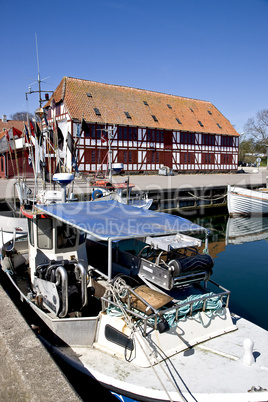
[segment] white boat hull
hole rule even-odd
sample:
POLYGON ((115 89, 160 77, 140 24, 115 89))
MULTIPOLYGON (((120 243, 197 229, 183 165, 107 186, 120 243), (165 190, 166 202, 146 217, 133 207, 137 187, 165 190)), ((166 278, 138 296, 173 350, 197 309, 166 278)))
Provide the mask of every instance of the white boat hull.
POLYGON ((68 351, 58 348, 58 353, 63 353, 65 358, 74 364, 81 364, 84 369, 90 369, 92 375, 102 384, 109 384, 110 389, 137 400, 150 401, 171 401, 226 402, 267 401, 268 392, 247 392, 253 387, 259 388, 257 383, 265 383, 267 376, 267 366, 263 366, 261 362, 257 363, 260 368, 257 373, 251 366, 246 366, 243 362, 243 341, 247 336, 249 328, 263 334, 261 343, 257 347, 266 348, 267 335, 266 331, 237 316, 239 322, 237 331, 228 333, 222 337, 218 337, 189 349, 183 353, 179 353, 163 362, 152 367, 131 367, 127 360, 112 359, 107 370, 105 363, 106 358, 103 352, 93 349, 87 355, 82 348, 74 348, 68 351), (236 344, 231 353, 225 353, 227 344, 236 344), (164 388, 160 381, 165 378, 170 380, 164 382, 164 388), (79 355, 80 363, 75 357, 79 355))
POLYGON ((98 201, 102 201, 113 200, 123 204, 128 205, 127 204, 134 207, 146 209, 150 209, 152 205, 153 201, 153 199, 145 198, 132 198, 128 199, 125 197, 120 196, 120 195, 115 192, 110 192, 112 193, 105 192, 108 194, 105 194, 101 197, 94 200, 94 202, 98 201))
POLYGON ((264 214, 268 214, 268 192, 246 189, 238 187, 228 186, 227 199, 227 203, 228 211, 230 215, 245 215, 264 214))

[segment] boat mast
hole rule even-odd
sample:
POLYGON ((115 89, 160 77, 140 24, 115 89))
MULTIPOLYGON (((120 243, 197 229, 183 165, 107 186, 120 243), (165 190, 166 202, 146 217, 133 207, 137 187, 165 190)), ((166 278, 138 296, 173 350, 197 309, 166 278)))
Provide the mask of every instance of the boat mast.
POLYGON ((36 33, 35 33, 36 49, 37 60, 38 76, 38 82, 39 92, 38 90, 39 94, 39 107, 42 108, 42 104, 41 91, 41 81, 40 77, 39 62, 38 50, 37 37, 36 33))
POLYGON ((109 173, 109 181, 112 182, 112 157, 111 142, 114 136, 115 126, 112 128, 108 126, 108 155, 109 173))
MULTIPOLYGON (((29 92, 24 93, 26 96, 26 100, 28 100, 28 96, 29 94, 38 93, 39 95, 39 107, 40 108, 36 109, 35 114, 40 120, 42 123, 42 120, 45 116, 46 114, 42 106, 43 103, 48 101, 49 99, 49 93, 53 93, 53 91, 42 91, 41 86, 41 82, 45 80, 50 77, 46 77, 42 81, 40 76, 39 61, 38 49, 37 34, 35 33, 36 50, 37 60, 37 66, 38 74, 37 81, 35 82, 29 86, 29 92), (38 90, 34 91, 32 90, 31 85, 37 84, 35 83, 38 83, 38 90), (45 99, 42 99, 42 93, 45 93, 45 99)), ((42 177, 43 183, 43 188, 45 185, 45 170, 43 167, 43 179, 42 177)), ((35 175, 36 187, 34 188, 37 188, 37 171, 35 175)), ((33 161, 34 164, 37 161, 33 161)), ((39 146, 39 142, 37 145, 39 146)))

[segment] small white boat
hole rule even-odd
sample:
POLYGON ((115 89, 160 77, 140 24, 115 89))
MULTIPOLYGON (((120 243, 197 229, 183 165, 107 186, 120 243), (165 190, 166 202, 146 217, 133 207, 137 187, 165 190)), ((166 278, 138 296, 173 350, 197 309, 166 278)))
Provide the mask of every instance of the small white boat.
POLYGON ((26 196, 28 196, 28 189, 26 185, 25 181, 19 180, 21 181, 14 181, 14 198, 6 199, 1 203, 0 220, 0 241, 1 247, 6 242, 14 237, 24 235, 22 234, 27 234, 28 230, 27 220, 25 218, 22 214, 20 209, 20 205, 22 205, 22 195, 25 197, 23 201, 26 201, 26 196), (19 202, 15 195, 16 191, 19 199, 19 202))
POLYGON ((16 211, 13 209, 9 209, 8 207, 8 209, 0 211, 0 246, 9 240, 10 240, 14 237, 13 236, 26 234, 28 230, 27 225, 27 221, 23 215, 19 212, 21 211, 16 211))
POLYGON ((93 187, 92 198, 94 200, 102 201, 107 200, 114 200, 124 204, 127 204, 135 207, 148 209, 152 206, 153 200, 148 198, 148 194, 142 194, 134 196, 131 195, 131 191, 135 186, 135 184, 129 182, 128 180, 122 183, 113 183, 106 179, 101 180, 95 180, 91 187, 93 187))
MULTIPOLYGON (((25 301, 57 337, 49 346, 72 366, 94 378, 123 401, 126 396, 136 401, 213 402, 223 402, 268 401, 268 332, 231 313, 228 307, 230 292, 211 280, 213 261, 210 256, 199 252, 203 242, 199 238, 206 230, 180 217, 130 206, 113 201, 93 202, 83 202, 36 205, 32 211, 24 211, 29 223, 29 238, 18 238, 4 245, 2 252, 2 269, 20 295, 21 300, 25 301)), ((91 399, 90 386, 88 392, 91 399)))
POLYGON ((252 190, 240 187, 234 186, 229 185, 227 191, 227 205, 228 211, 230 215, 238 215, 236 214, 245 215, 264 214, 268 214, 268 188, 262 188, 258 190, 252 190))

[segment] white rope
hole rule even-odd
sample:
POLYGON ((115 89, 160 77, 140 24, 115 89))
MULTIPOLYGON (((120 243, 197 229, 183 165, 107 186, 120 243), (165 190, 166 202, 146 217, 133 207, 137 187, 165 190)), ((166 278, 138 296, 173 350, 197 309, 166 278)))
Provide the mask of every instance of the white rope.
MULTIPOLYGON (((210 198, 205 197, 197 196, 194 194, 188 191, 188 194, 192 196, 193 198, 206 201, 209 201, 210 199, 210 198)), ((214 200, 213 201, 221 199, 227 196, 227 192, 226 194, 224 194, 218 197, 214 198, 213 198, 210 200, 214 200)))
MULTIPOLYGON (((120 297, 125 297, 127 294, 127 286, 122 278, 119 278, 115 281, 113 286, 111 285, 107 287, 107 290, 111 292, 115 301, 120 309, 125 319, 126 323, 131 330, 131 334, 135 339, 138 343, 144 354, 150 366, 153 371, 166 394, 170 402, 174 402, 169 392, 165 386, 156 370, 149 357, 146 351, 137 335, 136 335, 134 330, 135 326, 130 318, 129 314, 126 311, 122 303, 119 299, 120 297), (118 299, 117 291, 119 295, 118 299), (121 296, 120 295, 121 292, 121 296)), ((173 385, 176 390, 179 394, 183 401, 187 402, 187 401, 178 387, 175 381, 172 376, 167 373, 159 362, 158 363, 159 365, 173 385)))

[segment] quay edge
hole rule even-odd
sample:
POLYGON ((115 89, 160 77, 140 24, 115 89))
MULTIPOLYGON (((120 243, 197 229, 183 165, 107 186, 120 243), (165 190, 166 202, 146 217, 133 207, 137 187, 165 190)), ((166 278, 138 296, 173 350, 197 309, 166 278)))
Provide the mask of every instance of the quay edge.
POLYGON ((81 400, 74 390, 49 353, 42 344, 28 325, 1 285, 0 286, 0 348, 1 352, 0 371, 0 379, 1 383, 0 392, 0 401, 79 401, 81 400))
MULTIPOLYGON (((173 176, 149 175, 133 175, 113 176, 113 181, 116 183, 124 182, 129 177, 130 182, 135 184, 132 195, 142 192, 147 193, 149 197, 154 199, 152 209, 166 212, 191 213, 191 211, 198 211, 202 213, 206 209, 210 209, 222 207, 226 207, 227 185, 235 185, 248 188, 266 187, 268 176, 268 170, 260 167, 258 171, 252 168, 245 168, 234 173, 182 174, 176 174, 173 176)), ((86 176, 79 178, 79 176, 75 180, 73 188, 73 192, 81 198, 90 199, 92 191, 90 184, 90 178, 86 176)), ((0 180, 0 200, 13 200, 15 193, 14 185, 15 179, 5 180, 0 180)), ((34 180, 29 180, 30 186, 34 187, 34 180)), ((41 189, 41 180, 39 180, 39 188, 41 189)), ((49 182, 46 187, 49 188, 49 182)))

